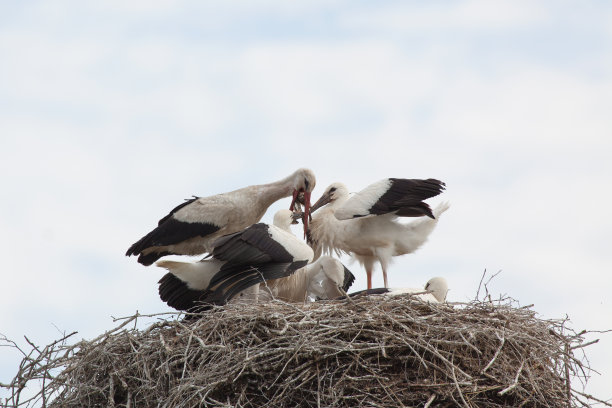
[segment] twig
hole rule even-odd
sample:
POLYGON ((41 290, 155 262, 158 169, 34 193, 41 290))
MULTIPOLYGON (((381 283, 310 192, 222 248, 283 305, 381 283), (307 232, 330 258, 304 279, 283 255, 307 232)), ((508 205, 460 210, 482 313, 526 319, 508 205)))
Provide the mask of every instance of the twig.
POLYGON ((518 382, 519 378, 524 366, 525 360, 523 360, 518 370, 514 380, 512 384, 498 393, 498 395, 502 396, 513 389, 518 385, 518 382))
POLYGON ((495 332, 496 337, 500 340, 500 344, 492 358, 489 362, 481 371, 481 373, 485 373, 493 364, 495 360, 496 360, 502 349, 505 343, 505 336, 502 335, 501 338, 497 332, 495 332))

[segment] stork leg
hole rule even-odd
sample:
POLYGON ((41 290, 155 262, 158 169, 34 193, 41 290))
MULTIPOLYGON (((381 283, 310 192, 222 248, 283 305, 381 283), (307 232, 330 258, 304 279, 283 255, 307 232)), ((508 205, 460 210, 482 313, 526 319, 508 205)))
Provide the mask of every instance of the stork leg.
POLYGON ((368 289, 372 289, 372 278, 374 266, 375 259, 371 257, 367 256, 362 257, 358 256, 357 257, 357 258, 363 266, 365 268, 367 276, 367 287, 368 289))
POLYGON ((388 286, 387 271, 388 263, 385 258, 379 258, 379 260, 381 267, 383 275, 384 283, 384 287, 386 288, 390 287, 388 286))

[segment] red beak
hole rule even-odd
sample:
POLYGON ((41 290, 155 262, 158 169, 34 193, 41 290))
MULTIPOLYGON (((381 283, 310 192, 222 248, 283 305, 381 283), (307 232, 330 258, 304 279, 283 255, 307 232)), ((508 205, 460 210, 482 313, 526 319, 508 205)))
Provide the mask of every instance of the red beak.
POLYGON ((310 192, 304 192, 304 202, 305 208, 303 220, 304 232, 304 237, 306 240, 307 236, 308 224, 310 216, 310 210, 311 206, 310 202, 311 194, 310 192))

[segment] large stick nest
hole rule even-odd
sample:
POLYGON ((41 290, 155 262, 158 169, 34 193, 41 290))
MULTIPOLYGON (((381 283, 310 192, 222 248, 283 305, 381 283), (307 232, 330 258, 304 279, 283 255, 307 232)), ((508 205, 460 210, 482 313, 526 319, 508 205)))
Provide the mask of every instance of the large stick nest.
POLYGON ((119 407, 192 407, 196 406, 267 407, 397 407, 402 406, 533 407, 587 406, 591 397, 572 389, 571 380, 586 378, 589 366, 573 354, 586 345, 581 333, 576 333, 566 327, 567 320, 540 320, 529 307, 515 307, 510 299, 447 305, 428 304, 407 295, 388 299, 377 296, 322 302, 298 306, 277 301, 254 305, 231 305, 206 312, 199 319, 187 320, 174 319, 157 322, 142 330, 127 328, 139 315, 126 318, 120 326, 93 340, 69 345, 64 339, 28 355, 22 362, 19 373, 8 387, 13 391, 6 406, 38 404, 54 407, 114 406, 119 407), (21 392, 35 380, 42 381, 42 388, 36 396, 26 399, 21 392))

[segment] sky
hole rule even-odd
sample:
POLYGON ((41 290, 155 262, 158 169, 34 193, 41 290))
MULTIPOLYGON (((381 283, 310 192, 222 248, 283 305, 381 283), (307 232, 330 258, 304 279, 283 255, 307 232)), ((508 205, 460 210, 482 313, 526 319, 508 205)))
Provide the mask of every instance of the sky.
MULTIPOLYGON (((146 268, 124 255, 128 247, 155 226, 158 219, 191 195, 205 196, 281 179, 300 167, 310 167, 318 178, 313 200, 332 182, 343 181, 353 192, 386 177, 437 178, 447 183, 446 193, 429 201, 448 200, 451 204, 425 246, 416 253, 397 258, 388 271, 391 287, 420 287, 432 276, 443 276, 450 282, 449 301, 473 300, 485 269, 489 275, 500 272, 487 286, 493 296, 506 295, 532 307, 542 319, 570 318, 573 330, 612 330, 612 253, 610 249, 612 181, 612 4, 604 1, 341 1, 104 1, 0 2, 0 251, 2 284, 0 333, 25 346, 24 336, 44 346, 67 332, 78 331, 78 338, 91 339, 116 325, 112 317, 171 311, 157 296, 157 282, 165 271, 155 267, 146 268)), ((592 333, 585 338, 601 340, 585 350, 592 368, 601 373, 590 378, 585 391, 603 399, 612 399, 612 333, 592 333)), ((21 360, 12 349, 0 348, 0 382, 9 382, 21 360)), ((352 290, 366 288, 365 271, 343 258, 357 278, 352 290)), ((271 222, 275 210, 289 206, 288 198, 273 205, 262 221, 271 222)), ((373 285, 383 286, 380 270, 373 285)))

